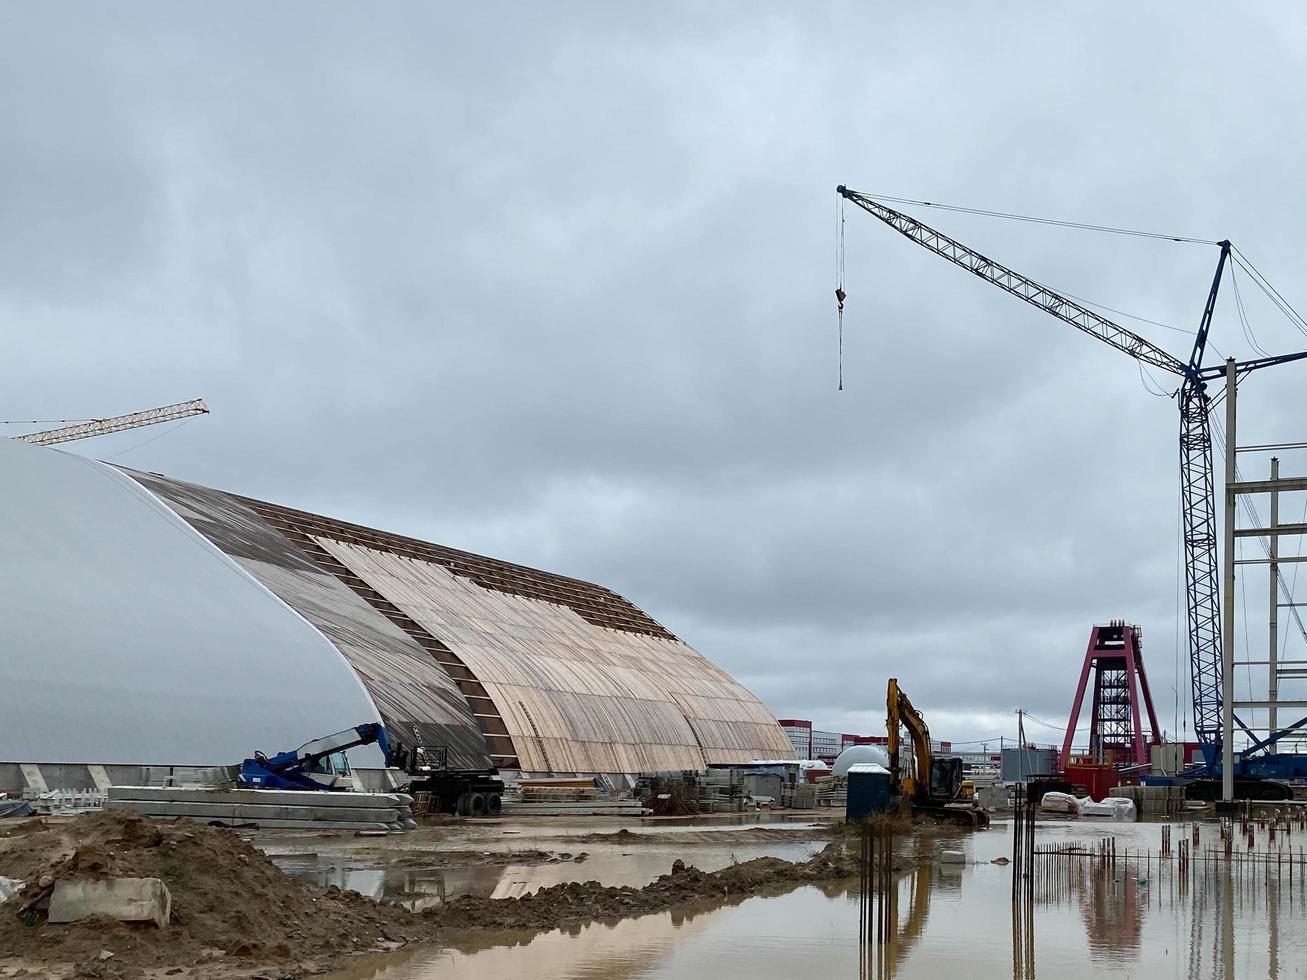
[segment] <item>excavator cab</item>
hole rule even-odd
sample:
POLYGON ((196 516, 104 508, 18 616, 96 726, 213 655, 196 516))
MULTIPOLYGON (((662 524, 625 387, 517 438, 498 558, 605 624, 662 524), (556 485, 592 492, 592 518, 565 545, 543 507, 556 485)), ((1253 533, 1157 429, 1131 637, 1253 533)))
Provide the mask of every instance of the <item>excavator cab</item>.
POLYGON ((914 811, 928 814, 938 819, 949 819, 965 826, 988 826, 988 816, 974 805, 974 786, 970 797, 971 807, 954 807, 948 805, 963 799, 963 762, 957 758, 939 758, 933 754, 929 731, 924 719, 898 685, 897 678, 889 678, 887 694, 887 749, 892 777, 896 782, 898 794, 911 803, 914 811), (901 728, 907 729, 912 745, 911 765, 906 772, 901 766, 901 728))
POLYGON ((962 795, 963 775, 961 758, 933 758, 931 762, 930 775, 929 799, 933 801, 946 802, 956 800, 962 795))

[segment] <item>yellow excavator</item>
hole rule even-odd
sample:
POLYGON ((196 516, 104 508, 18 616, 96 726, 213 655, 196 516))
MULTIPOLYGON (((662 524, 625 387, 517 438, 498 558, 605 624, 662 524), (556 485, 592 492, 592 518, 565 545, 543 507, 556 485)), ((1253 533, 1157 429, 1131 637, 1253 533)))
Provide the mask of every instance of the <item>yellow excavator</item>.
POLYGON ((974 803, 974 788, 967 794, 960 758, 934 758, 928 727, 922 716, 899 686, 896 677, 888 680, 887 701, 887 722, 889 767, 896 795, 910 803, 913 812, 971 827, 988 826, 988 815, 974 803), (902 728, 907 728, 913 749, 912 776, 901 776, 900 758, 902 728))

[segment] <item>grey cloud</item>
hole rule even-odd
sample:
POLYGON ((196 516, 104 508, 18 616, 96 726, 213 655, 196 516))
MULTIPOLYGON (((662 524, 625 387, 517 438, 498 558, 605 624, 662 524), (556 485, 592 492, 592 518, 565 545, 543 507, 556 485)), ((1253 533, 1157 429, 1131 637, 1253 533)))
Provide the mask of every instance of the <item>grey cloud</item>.
MULTIPOLYGON (((1145 10, 1101 16, 1067 4, 1014 16, 961 8, 921 13, 840 5, 801 12, 783 5, 662 6, 657 14, 584 3, 563 11, 393 5, 368 15, 343 5, 211 13, 177 6, 7 8, 0 23, 0 173, 12 194, 0 227, 0 381, 7 418, 106 414, 204 394, 215 413, 163 436, 149 430, 76 445, 73 450, 588 578, 624 593, 756 688, 778 714, 875 721, 890 669, 964 736, 1020 705, 1060 722, 1090 623, 1122 614, 1144 622, 1157 694, 1174 682, 1176 423, 1174 403, 1147 394, 1132 363, 920 251, 859 211, 847 213, 846 391, 834 390, 833 185, 1237 240, 1290 293, 1301 262, 1302 14, 1280 6, 1194 6, 1183 20, 1145 10)), ((1197 323, 1215 251, 925 212, 923 219, 1056 286, 1187 330, 1197 323)), ((1249 388, 1248 429, 1284 438, 1302 430, 1301 378, 1288 369, 1249 388)), ((1304 343, 1243 283, 1258 339, 1272 350, 1304 343)), ((1250 349, 1224 294, 1215 342, 1222 351, 1250 349)), ((1183 355, 1187 338, 1143 323, 1143 333, 1183 355)))

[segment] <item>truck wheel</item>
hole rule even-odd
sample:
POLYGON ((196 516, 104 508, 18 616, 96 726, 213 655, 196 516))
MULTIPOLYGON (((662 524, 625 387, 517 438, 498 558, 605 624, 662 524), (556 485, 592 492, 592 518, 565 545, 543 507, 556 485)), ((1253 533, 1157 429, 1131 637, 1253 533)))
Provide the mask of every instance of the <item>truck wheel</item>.
POLYGON ((470 816, 479 818, 485 816, 487 808, 486 798, 485 794, 477 792, 470 794, 468 807, 470 816))
POLYGON ((458 815, 465 817, 469 815, 469 794, 464 793, 459 795, 456 801, 453 812, 458 815))
POLYGON ((501 815, 502 811, 502 799, 500 794, 496 793, 487 794, 486 800, 487 808, 487 815, 491 817, 497 817, 501 815))

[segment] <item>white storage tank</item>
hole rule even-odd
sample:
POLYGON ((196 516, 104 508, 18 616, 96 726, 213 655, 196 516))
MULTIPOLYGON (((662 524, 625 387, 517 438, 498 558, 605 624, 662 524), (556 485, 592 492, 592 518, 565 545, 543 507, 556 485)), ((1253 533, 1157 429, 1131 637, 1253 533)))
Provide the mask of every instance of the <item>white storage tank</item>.
POLYGON ((833 776, 846 776, 851 765, 872 764, 888 769, 889 765, 888 755, 885 749, 876 745, 864 744, 847 747, 836 759, 832 771, 833 776))

